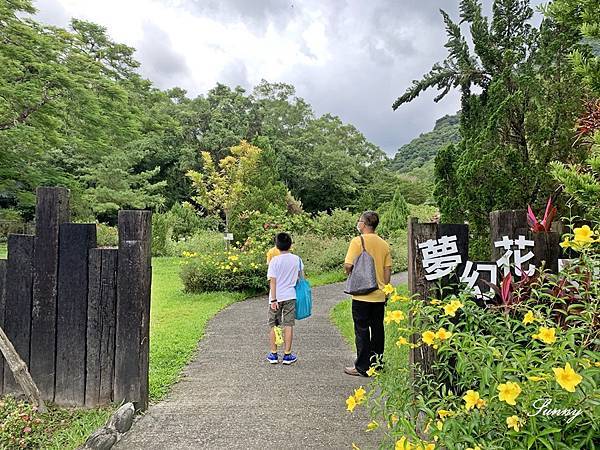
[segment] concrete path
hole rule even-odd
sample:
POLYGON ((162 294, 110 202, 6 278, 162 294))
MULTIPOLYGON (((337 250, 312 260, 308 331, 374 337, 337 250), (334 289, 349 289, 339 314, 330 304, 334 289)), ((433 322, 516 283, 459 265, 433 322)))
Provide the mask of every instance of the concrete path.
MULTIPOLYGON (((341 283, 313 289, 313 317, 296 323, 294 348, 299 360, 291 366, 269 365, 265 359, 267 352, 267 297, 252 299, 235 304, 218 314, 208 325, 204 339, 200 342, 197 356, 184 370, 182 377, 165 400, 149 408, 148 412, 135 423, 132 429, 115 448, 121 449, 293 449, 322 448, 349 449, 354 441, 364 449, 377 448, 376 435, 363 432, 369 420, 364 408, 357 408, 352 415, 345 410, 345 400, 355 387, 368 383, 368 379, 344 375, 343 367, 353 364, 354 353, 331 322, 329 316, 330 309, 345 297, 341 283)), ((406 274, 400 274, 393 277, 393 283, 406 282, 406 274)))

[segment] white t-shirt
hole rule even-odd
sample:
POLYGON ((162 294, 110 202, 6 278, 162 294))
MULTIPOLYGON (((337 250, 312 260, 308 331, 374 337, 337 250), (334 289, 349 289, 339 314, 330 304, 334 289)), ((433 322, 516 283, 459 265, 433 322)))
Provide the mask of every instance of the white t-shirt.
MULTIPOLYGON (((269 264, 267 278, 274 278, 276 282, 276 294, 278 302, 294 299, 296 298, 295 286, 298 280, 299 271, 304 269, 300 257, 291 253, 284 253, 273 258, 269 264)), ((269 301, 272 295, 269 292, 269 301)))

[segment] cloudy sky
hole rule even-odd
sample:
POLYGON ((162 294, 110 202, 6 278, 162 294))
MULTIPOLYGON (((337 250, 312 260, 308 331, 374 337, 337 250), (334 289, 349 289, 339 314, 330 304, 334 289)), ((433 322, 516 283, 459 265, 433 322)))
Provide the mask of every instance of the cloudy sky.
POLYGON ((433 91, 394 112, 391 104, 409 86, 411 81, 429 70, 433 63, 445 58, 445 33, 439 10, 440 6, 456 18, 458 0, 124 0, 35 0, 39 20, 64 27, 72 16, 104 25, 113 39, 136 48, 142 72, 160 88, 183 87, 191 97, 205 93, 219 82, 233 86, 240 85, 249 90, 261 80, 292 83, 297 89, 297 94, 312 104, 317 114, 332 113, 353 124, 373 142, 392 155, 398 147, 433 127, 435 119, 459 109, 459 96, 453 93, 437 104, 432 101, 433 91))

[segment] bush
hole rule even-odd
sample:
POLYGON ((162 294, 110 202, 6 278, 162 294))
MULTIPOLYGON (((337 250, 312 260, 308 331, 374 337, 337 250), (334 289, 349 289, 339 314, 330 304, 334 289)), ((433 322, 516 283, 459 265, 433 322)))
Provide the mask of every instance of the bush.
POLYGON ((214 231, 196 231, 192 236, 182 238, 176 242, 172 242, 168 250, 169 256, 181 256, 185 253, 196 253, 200 255, 221 252, 225 249, 225 242, 222 233, 214 231))
POLYGON ((338 209, 334 209, 330 214, 323 212, 318 213, 314 219, 315 233, 323 237, 350 238, 356 235, 356 226, 359 215, 346 210, 338 209))
POLYGON ((205 254, 185 253, 186 259, 182 266, 181 276, 186 292, 196 292, 229 291, 263 293, 267 291, 267 269, 264 252, 256 250, 242 251, 234 248, 229 251, 223 251, 205 254))
POLYGON ((176 203, 170 208, 169 212, 172 217, 172 237, 176 242, 182 238, 189 237, 200 230, 207 231, 205 230, 217 231, 220 224, 220 219, 216 217, 201 217, 192 206, 187 202, 183 204, 176 203))
POLYGON ((383 446, 400 446, 407 441, 420 448, 464 449, 468 448, 495 449, 560 449, 593 448, 600 430, 597 418, 600 411, 597 396, 600 379, 600 329, 597 322, 600 312, 600 279, 591 275, 600 269, 600 256, 594 246, 593 237, 580 232, 578 241, 565 240, 566 244, 579 248, 586 242, 580 259, 559 275, 541 273, 525 282, 514 283, 500 305, 483 308, 465 292, 442 299, 411 299, 393 295, 392 309, 400 305, 405 314, 395 316, 388 310, 388 332, 398 340, 386 357, 386 368, 375 377, 366 401, 375 422, 387 424, 383 446), (406 366, 406 354, 412 334, 418 337, 416 346, 431 346, 438 351, 432 372, 427 374, 417 365, 413 381, 406 366), (581 411, 576 417, 563 417, 539 413, 549 409, 581 411), (412 324, 405 321, 411 311, 413 318, 412 324), (403 358, 397 358, 394 353, 402 353, 403 358))
POLYGON ((406 230, 400 230, 392 236, 386 239, 389 244, 391 248, 392 264, 392 272, 395 273, 406 271, 408 266, 407 259, 407 234, 406 230))
POLYGON ((173 229, 177 220, 172 213, 168 212, 166 213, 156 213, 152 215, 152 256, 169 256, 172 243, 173 229))
POLYGON ((96 223, 97 237, 97 245, 100 247, 113 247, 118 245, 118 228, 101 223, 96 223))
POLYGON ((410 213, 408 205, 405 200, 400 191, 397 189, 392 200, 383 210, 378 230, 382 236, 389 236, 399 231, 407 228, 408 217, 410 213))
POLYGON ((349 244, 349 239, 333 237, 325 239, 314 234, 305 234, 297 237, 294 241, 292 251, 303 259, 308 276, 333 270, 343 271, 344 258, 349 244))

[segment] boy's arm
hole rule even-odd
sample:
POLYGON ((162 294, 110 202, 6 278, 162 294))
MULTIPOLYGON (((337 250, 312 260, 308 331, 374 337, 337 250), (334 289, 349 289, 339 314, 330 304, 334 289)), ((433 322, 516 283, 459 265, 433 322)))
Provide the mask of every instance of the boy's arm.
POLYGON ((270 281, 270 288, 271 296, 269 299, 270 307, 275 310, 279 309, 278 308, 278 304, 276 300, 277 299, 276 292, 276 280, 273 276, 269 279, 270 281))

